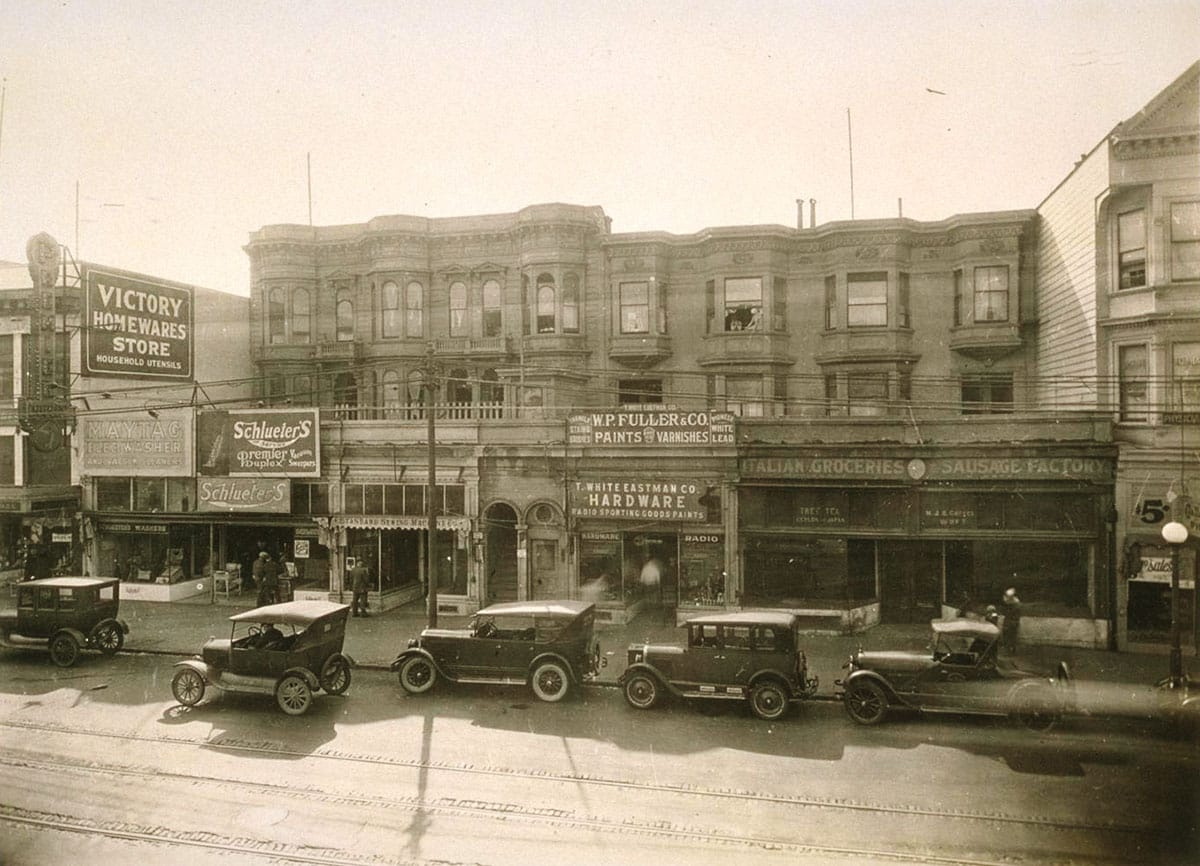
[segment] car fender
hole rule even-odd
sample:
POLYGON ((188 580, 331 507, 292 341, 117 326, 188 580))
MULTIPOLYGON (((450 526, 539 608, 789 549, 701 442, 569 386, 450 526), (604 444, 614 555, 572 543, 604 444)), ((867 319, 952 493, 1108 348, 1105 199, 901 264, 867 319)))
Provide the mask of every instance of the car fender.
POLYGON ((543 652, 534 658, 531 662, 528 668, 528 674, 531 678, 534 670, 541 664, 548 661, 552 661, 561 664, 567 671, 570 678, 573 683, 578 684, 580 680, 579 674, 568 660, 558 653, 550 652, 543 652))
POLYGON ((197 672, 204 680, 206 684, 211 684, 214 679, 209 665, 198 658, 192 658, 173 663, 175 668, 189 668, 197 672))
POLYGON ((618 679, 618 685, 623 689, 629 677, 636 673, 643 673, 651 676, 665 689, 675 697, 682 697, 682 692, 672 684, 668 678, 658 669, 654 665, 644 662, 640 662, 627 666, 618 679))
POLYGON ((410 658, 418 656, 424 658, 430 662, 439 675, 453 682, 454 678, 448 675, 441 667, 431 653, 423 648, 416 647, 403 650, 390 665, 389 669, 393 672, 398 672, 401 666, 410 658))
POLYGON ((871 680, 881 687, 890 700, 908 706, 916 706, 912 702, 899 695, 884 676, 872 670, 866 669, 860 669, 852 672, 842 681, 843 693, 852 683, 864 680, 871 680))
POLYGON ((88 637, 78 629, 71 627, 64 627, 55 630, 50 639, 52 642, 55 637, 65 632, 73 636, 81 648, 88 647, 88 637))
POLYGON ((302 677, 307 683, 310 689, 316 692, 320 687, 320 682, 318 676, 307 668, 300 666, 296 666, 286 670, 280 675, 276 681, 277 684, 289 675, 296 675, 302 677))
POLYGON ((776 669, 770 668, 755 672, 747 681, 747 694, 759 683, 765 680, 771 680, 776 682, 784 688, 789 699, 797 697, 796 690, 793 684, 786 675, 776 669))
POLYGON ((115 624, 123 634, 129 634, 130 630, 128 625, 124 620, 113 618, 107 618, 97 623, 91 630, 88 636, 89 643, 94 635, 103 627, 109 624, 115 624))
POLYGON ((334 654, 327 658, 324 664, 328 664, 330 659, 339 658, 345 660, 349 667, 353 668, 357 666, 355 659, 347 653, 339 653, 334 654))

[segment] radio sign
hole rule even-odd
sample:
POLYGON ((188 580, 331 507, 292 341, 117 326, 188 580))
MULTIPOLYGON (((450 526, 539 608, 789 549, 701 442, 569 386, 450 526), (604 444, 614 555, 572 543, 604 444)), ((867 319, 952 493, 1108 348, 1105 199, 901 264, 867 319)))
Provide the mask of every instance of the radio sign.
POLYGON ((192 287, 147 280, 133 275, 87 266, 84 277, 85 299, 82 357, 85 375, 121 376, 158 379, 189 380, 193 377, 194 304, 192 287))

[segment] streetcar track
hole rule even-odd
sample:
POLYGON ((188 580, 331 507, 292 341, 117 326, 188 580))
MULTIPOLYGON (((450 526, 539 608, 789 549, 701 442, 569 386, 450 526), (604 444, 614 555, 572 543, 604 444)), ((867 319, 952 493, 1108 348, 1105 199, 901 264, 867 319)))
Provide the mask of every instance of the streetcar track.
POLYGON ((1154 834, 1156 830, 1148 826, 1110 821, 1080 821, 1000 812, 885 804, 850 799, 767 793, 747 790, 609 778, 587 774, 552 771, 533 771, 507 767, 410 759, 324 748, 306 751, 290 749, 276 742, 222 736, 211 740, 190 737, 157 736, 128 732, 100 731, 76 728, 66 725, 5 720, 0 722, 2 727, 102 738, 217 749, 278 757, 317 758, 325 760, 461 774, 514 778, 530 782, 554 782, 671 795, 682 795, 722 800, 733 800, 839 811, 1005 824, 1059 831, 1096 831, 1119 834, 1154 834))

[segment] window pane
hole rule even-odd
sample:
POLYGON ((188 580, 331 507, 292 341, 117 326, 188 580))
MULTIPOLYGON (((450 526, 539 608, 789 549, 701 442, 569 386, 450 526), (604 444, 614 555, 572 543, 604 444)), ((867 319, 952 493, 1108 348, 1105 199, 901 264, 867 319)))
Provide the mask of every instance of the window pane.
POLYGON ((294 339, 299 342, 308 342, 310 333, 310 309, 309 294, 306 289, 300 288, 295 290, 292 297, 293 335, 294 339))
POLYGON ((555 287, 551 284, 543 284, 537 288, 537 333, 553 333, 555 329, 555 314, 556 310, 555 287))
POLYGON ((1148 393, 1146 377, 1148 373, 1148 352, 1145 345, 1121 346, 1118 351, 1119 381, 1119 421, 1146 421, 1148 417, 1148 393))
POLYGON ((382 337, 398 337, 400 333, 400 294, 398 285, 394 282, 385 282, 382 288, 381 308, 382 312, 382 337))
POLYGON ((887 326, 887 275, 884 271, 860 274, 849 274, 847 278, 847 325, 851 327, 862 326, 887 326))
POLYGON ((1124 289, 1146 286, 1145 218, 1143 210, 1137 210, 1120 215, 1118 219, 1119 279, 1119 288, 1124 289))
POLYGON ((483 286, 483 337, 495 337, 501 335, 502 322, 501 313, 501 292, 499 283, 495 280, 487 280, 483 286))
POLYGON ((423 287, 421 283, 413 281, 407 285, 405 295, 405 335, 410 338, 418 338, 424 335, 423 323, 423 287))
POLYGON ((743 417, 760 417, 764 415, 763 386, 763 380, 761 376, 727 376, 726 381, 726 398, 727 410, 743 417))
POLYGON ((1179 411, 1195 412, 1200 410, 1200 342, 1179 342, 1172 345, 1172 391, 1168 402, 1179 411))
POLYGON ((268 296, 268 341, 273 344, 283 343, 285 337, 285 301, 283 288, 272 288, 268 296))
POLYGON ((833 275, 825 277, 825 329, 833 329, 837 327, 836 279, 833 275))
POLYGON ((621 283, 619 288, 620 298, 620 327, 621 333, 648 333, 649 301, 648 283, 644 282, 621 283))
POLYGON ((467 302, 467 288, 464 283, 455 281, 449 288, 450 336, 464 336, 467 332, 467 320, 466 316, 467 302))
POLYGON ((975 322, 1008 321, 1008 269, 1006 265, 999 267, 975 267, 975 316, 975 322))
POLYGON ((1171 210, 1171 279, 1175 281, 1200 279, 1200 202, 1172 203, 1171 210))
POLYGON ((342 298, 337 301, 336 310, 336 336, 338 341, 352 341, 354 337, 354 315, 352 302, 347 298, 342 298))
POLYGON ((117 478, 96 478, 97 504, 97 509, 101 511, 130 511, 130 479, 125 477, 117 478))
POLYGON ((757 330, 761 328, 762 308, 762 278, 753 278, 730 278, 725 280, 725 331, 757 330))

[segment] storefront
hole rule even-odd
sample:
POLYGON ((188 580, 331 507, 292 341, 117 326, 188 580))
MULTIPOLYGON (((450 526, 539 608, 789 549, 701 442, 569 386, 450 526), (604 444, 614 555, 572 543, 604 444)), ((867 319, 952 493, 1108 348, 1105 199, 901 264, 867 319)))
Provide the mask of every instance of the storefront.
POLYGON ((0 493, 0 583, 13 582, 32 577, 45 577, 62 574, 73 575, 82 573, 82 541, 77 527, 78 495, 48 497, 45 491, 9 488, 0 493))
POLYGON ((1108 527, 1104 518, 1111 510, 1112 454, 1080 450, 1055 456, 1018 449, 991 449, 986 457, 967 449, 920 456, 863 450, 856 452, 793 451, 786 456, 743 458, 738 493, 738 520, 741 560, 739 588, 741 606, 789 608, 807 618, 811 626, 851 632, 879 623, 920 623, 967 607, 981 611, 999 602, 1006 588, 1015 586, 1024 603, 1023 635, 1027 640, 1105 647, 1108 639, 1108 527))

